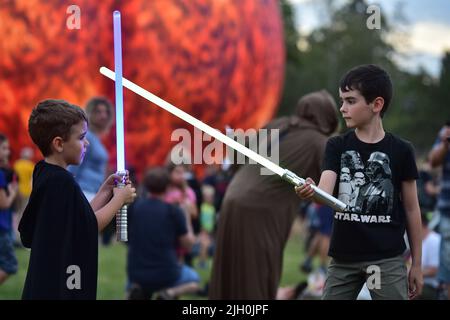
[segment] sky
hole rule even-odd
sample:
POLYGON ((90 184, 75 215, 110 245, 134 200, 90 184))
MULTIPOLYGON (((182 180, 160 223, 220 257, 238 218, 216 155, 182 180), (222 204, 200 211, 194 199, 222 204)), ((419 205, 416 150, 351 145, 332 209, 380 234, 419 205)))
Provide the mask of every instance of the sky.
MULTIPOLYGON (((398 43, 391 39, 391 42, 400 54, 395 57, 395 61, 403 68, 413 72, 422 67, 432 75, 438 78, 440 71, 440 63, 444 53, 446 50, 450 51, 450 0, 367 0, 367 4, 377 5, 381 8, 381 12, 387 16, 390 21, 396 14, 399 6, 401 6, 403 15, 406 21, 400 25, 394 26, 407 35, 407 43, 398 43)), ((294 6, 297 26, 302 34, 308 34, 311 30, 328 22, 324 13, 324 0, 289 0, 294 6)), ((346 2, 346 0, 334 0, 337 4, 346 2)))

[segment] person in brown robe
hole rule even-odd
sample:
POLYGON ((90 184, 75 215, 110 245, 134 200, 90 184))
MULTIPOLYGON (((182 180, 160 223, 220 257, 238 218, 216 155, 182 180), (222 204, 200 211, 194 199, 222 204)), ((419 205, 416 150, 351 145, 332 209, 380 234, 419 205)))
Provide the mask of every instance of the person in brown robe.
MULTIPOLYGON (((277 175, 261 175, 261 165, 246 164, 239 169, 233 178, 226 192, 220 212, 217 229, 216 247, 209 290, 209 299, 275 299, 282 271, 283 251, 301 200, 296 196, 293 186, 283 180, 277 175)), ((323 90, 304 95, 299 101, 294 115, 273 120, 266 125, 265 129, 279 129, 279 165, 292 171, 302 177, 311 177, 317 182, 320 176, 322 160, 327 139, 337 129, 338 121, 337 107, 331 95, 327 91, 323 90)))

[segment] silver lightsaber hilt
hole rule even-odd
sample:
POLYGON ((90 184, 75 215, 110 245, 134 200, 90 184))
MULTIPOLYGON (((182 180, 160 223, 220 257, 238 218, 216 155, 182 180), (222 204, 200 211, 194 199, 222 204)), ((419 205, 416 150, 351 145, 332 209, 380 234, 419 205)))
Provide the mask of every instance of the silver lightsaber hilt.
MULTIPOLYGON (((333 208, 335 211, 342 212, 346 209, 347 205, 341 201, 312 184, 311 186, 315 192, 313 197, 315 200, 320 202, 333 208)), ((301 186, 305 184, 305 180, 289 170, 285 169, 285 171, 282 177, 285 180, 296 186, 301 186)))
MULTIPOLYGON (((116 214, 116 233, 117 241, 126 242, 128 241, 128 235, 127 214, 127 205, 124 205, 116 214)), ((117 172, 117 173, 121 178, 121 180, 117 185, 118 188, 124 188, 125 186, 125 181, 126 173, 124 172, 117 172)))

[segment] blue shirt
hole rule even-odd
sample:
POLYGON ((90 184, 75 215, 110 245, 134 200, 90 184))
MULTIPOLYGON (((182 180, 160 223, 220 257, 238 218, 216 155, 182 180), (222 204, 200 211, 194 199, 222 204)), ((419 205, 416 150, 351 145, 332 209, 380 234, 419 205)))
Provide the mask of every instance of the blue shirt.
POLYGON ((68 169, 74 176, 83 191, 84 192, 97 193, 97 192, 104 181, 105 177, 108 160, 108 155, 107 151, 98 137, 92 132, 88 131, 86 137, 89 142, 89 146, 85 155, 83 162, 78 166, 70 166, 68 169))
MULTIPOLYGON (((442 165, 442 171, 443 169, 442 175, 441 190, 440 194, 438 198, 437 207, 441 214, 448 216, 450 216, 450 150, 445 156, 444 161, 442 165)), ((441 142, 439 136, 435 143, 434 148, 441 142)))
MULTIPOLYGON (((0 209, 0 231, 10 231, 12 228, 12 212, 11 208, 7 208, 9 209, 0 209)), ((8 183, 4 174, 3 170, 0 170, 0 189, 4 189, 7 194, 7 187, 8 183)))

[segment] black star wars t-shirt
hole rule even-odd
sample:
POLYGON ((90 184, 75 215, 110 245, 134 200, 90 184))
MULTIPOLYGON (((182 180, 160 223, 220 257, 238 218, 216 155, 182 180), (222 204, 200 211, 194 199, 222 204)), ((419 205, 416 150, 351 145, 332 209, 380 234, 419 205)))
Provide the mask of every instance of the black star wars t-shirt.
POLYGON ((403 253, 406 248, 404 239, 405 225, 405 213, 401 198, 401 187, 402 181, 417 179, 418 175, 413 148, 410 143, 387 132, 381 141, 372 144, 361 142, 353 130, 342 135, 328 139, 326 149, 323 170, 331 170, 337 173, 335 196, 348 205, 346 212, 335 212, 329 254, 337 260, 351 262, 376 260, 392 257, 403 253))

